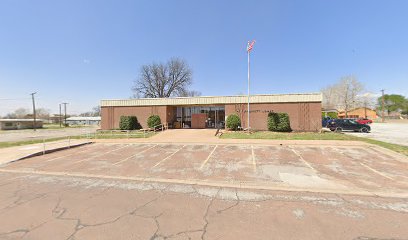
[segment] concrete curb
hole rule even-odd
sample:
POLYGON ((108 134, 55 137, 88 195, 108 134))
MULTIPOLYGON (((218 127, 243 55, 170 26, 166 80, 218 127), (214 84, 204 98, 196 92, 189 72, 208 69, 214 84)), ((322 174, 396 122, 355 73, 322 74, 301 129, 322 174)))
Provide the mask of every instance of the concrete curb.
POLYGON ((37 156, 40 156, 46 154, 52 153, 54 152, 72 148, 79 147, 85 145, 94 143, 91 141, 89 141, 87 142, 75 144, 68 146, 59 147, 51 149, 49 149, 44 152, 45 151, 40 151, 28 154, 28 155, 21 157, 17 159, 12 160, 5 162, 3 162, 0 166, 3 166, 12 163, 22 160, 37 156))
POLYGON ((162 141, 143 139, 91 139, 97 143, 108 143, 127 144, 131 143, 138 144, 136 143, 147 144, 191 144, 189 145, 195 144, 222 145, 229 145, 233 144, 238 145, 244 144, 263 145, 270 145, 275 146, 284 145, 291 146, 289 145, 310 146, 371 146, 372 144, 360 141, 331 140, 280 140, 258 139, 218 139, 215 141, 177 141, 176 139, 173 141, 162 141))
POLYGON ((74 173, 64 172, 56 172, 38 171, 22 170, 0 169, 0 172, 23 174, 33 174, 50 176, 69 177, 95 178, 99 179, 118 180, 159 183, 170 184, 177 184, 192 185, 212 187, 234 188, 238 189, 253 190, 285 191, 290 192, 304 192, 315 193, 340 194, 358 196, 367 196, 393 198, 408 198, 408 193, 401 193, 377 191, 370 191, 358 189, 310 189, 288 186, 276 186, 261 184, 254 184, 246 182, 232 182, 210 181, 194 179, 189 180, 177 179, 154 178, 138 177, 112 176, 93 174, 74 173))

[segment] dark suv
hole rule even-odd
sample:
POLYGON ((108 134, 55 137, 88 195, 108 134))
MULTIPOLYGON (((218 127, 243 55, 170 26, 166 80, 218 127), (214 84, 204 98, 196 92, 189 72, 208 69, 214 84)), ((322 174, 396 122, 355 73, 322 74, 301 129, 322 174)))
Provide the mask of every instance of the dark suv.
POLYGON ((371 130, 370 126, 366 124, 361 124, 352 119, 336 119, 330 122, 328 127, 331 131, 335 131, 339 132, 344 131, 358 131, 366 133, 370 132, 371 130))

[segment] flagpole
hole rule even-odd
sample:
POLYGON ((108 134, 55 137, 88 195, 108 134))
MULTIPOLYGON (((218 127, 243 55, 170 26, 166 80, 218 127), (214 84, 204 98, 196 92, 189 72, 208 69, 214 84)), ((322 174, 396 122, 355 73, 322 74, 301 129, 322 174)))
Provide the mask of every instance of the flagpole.
POLYGON ((248 103, 247 108, 248 112, 247 117, 247 130, 249 134, 250 130, 250 51, 246 51, 248 52, 248 103))

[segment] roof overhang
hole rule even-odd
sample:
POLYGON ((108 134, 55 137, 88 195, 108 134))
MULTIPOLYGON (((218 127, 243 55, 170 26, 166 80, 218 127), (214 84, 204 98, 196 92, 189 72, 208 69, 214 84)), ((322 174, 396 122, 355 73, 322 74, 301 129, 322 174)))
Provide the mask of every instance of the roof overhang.
MULTIPOLYGON (((34 122, 34 119, 0 119, 0 122, 34 122)), ((36 122, 42 122, 45 120, 40 119, 36 119, 36 122)))
MULTIPOLYGON (((206 105, 229 104, 234 104, 247 103, 249 98, 245 95, 239 95, 237 96, 211 96, 189 97, 161 98, 149 98, 131 99, 101 100, 101 107, 122 106, 148 106, 187 105, 206 105)), ((259 95, 250 95, 250 103, 287 103, 310 102, 322 102, 322 93, 307 93, 305 94, 281 94, 259 95)))

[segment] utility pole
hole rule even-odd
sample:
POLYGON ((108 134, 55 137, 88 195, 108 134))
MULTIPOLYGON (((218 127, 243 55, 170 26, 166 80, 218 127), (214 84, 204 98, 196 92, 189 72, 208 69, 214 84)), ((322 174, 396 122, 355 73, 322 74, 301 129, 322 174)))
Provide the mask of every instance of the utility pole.
POLYGON ((36 131, 36 113, 35 104, 35 100, 34 95, 38 92, 35 92, 30 94, 32 96, 33 112, 33 120, 34 118, 33 127, 34 131, 36 131))
POLYGON ((368 106, 367 100, 364 100, 364 110, 365 118, 367 118, 367 104, 368 106))
POLYGON ((62 103, 64 106, 64 126, 66 126, 66 120, 67 116, 66 111, 66 105, 69 103, 64 103, 66 102, 62 103))
POLYGON ((381 90, 382 94, 382 122, 384 122, 384 107, 385 103, 384 96, 384 91, 386 90, 383 89, 381 90))
POLYGON ((59 105, 59 121, 60 129, 62 126, 62 117, 61 106, 61 102, 59 105))

